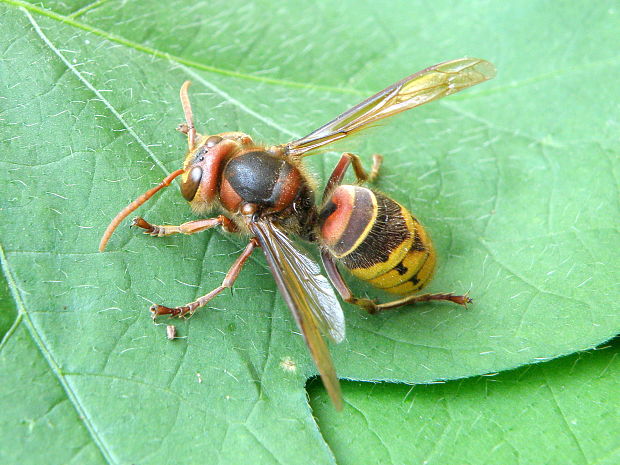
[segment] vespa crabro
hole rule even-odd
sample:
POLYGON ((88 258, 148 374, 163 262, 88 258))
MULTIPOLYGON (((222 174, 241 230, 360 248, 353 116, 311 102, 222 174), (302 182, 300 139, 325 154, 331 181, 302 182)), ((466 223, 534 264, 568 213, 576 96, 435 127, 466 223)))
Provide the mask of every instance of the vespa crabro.
POLYGON ((186 222, 180 225, 154 225, 139 217, 132 222, 147 234, 159 237, 175 234, 192 234, 218 226, 228 233, 242 234, 249 238, 247 246, 232 265, 220 286, 193 302, 177 307, 153 305, 151 309, 153 316, 167 315, 180 317, 192 314, 225 289, 231 287, 254 248, 261 247, 278 287, 304 337, 325 386, 336 408, 342 409, 340 386, 323 334, 338 343, 345 338, 345 324, 342 310, 330 283, 321 273, 319 266, 292 240, 291 235, 319 246, 323 264, 329 279, 344 301, 354 304, 372 313, 422 301, 443 300, 465 305, 471 301, 467 295, 441 294, 417 294, 432 278, 436 257, 430 238, 418 220, 403 206, 386 195, 362 185, 377 177, 382 157, 375 154, 372 169, 367 173, 356 154, 344 153, 327 182, 319 206, 315 202, 316 181, 303 165, 303 158, 316 150, 359 131, 384 118, 476 85, 494 77, 495 67, 483 59, 463 58, 437 64, 403 79, 365 100, 301 139, 279 145, 258 145, 244 132, 227 132, 214 135, 200 135, 196 130, 188 95, 189 80, 182 85, 180 95, 186 121, 177 128, 187 136, 188 148, 183 168, 172 173, 125 208, 113 219, 101 239, 99 250, 103 252, 111 235, 120 222, 176 177, 181 176, 181 193, 199 215, 215 207, 226 213, 216 217, 186 222), (383 303, 353 295, 340 272, 337 263, 359 278, 383 290, 403 297, 383 303), (342 185, 343 177, 351 164, 358 182, 353 185, 342 185))

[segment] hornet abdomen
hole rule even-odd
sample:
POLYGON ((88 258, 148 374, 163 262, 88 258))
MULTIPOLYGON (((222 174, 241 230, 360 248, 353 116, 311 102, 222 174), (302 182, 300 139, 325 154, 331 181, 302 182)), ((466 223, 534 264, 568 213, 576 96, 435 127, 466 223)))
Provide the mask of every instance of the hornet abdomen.
POLYGON ((337 260, 350 270, 352 274, 376 287, 395 294, 408 294, 420 290, 430 281, 435 267, 436 257, 429 237, 419 222, 401 205, 387 196, 364 187, 349 185, 343 185, 336 188, 320 212, 319 229, 321 242, 337 260))

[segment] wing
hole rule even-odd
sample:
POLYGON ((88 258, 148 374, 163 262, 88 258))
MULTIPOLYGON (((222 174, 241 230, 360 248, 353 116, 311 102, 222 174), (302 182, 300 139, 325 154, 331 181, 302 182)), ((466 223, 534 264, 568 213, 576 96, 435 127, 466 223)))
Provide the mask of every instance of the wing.
POLYGON ((485 60, 474 58, 461 58, 432 66, 405 78, 381 91, 348 110, 331 121, 303 138, 290 142, 284 146, 289 155, 300 155, 343 138, 357 131, 361 130, 382 119, 423 104, 446 96, 490 79, 495 76, 495 68, 493 64, 485 60))
POLYGON ((319 266, 294 245, 290 239, 270 221, 258 221, 250 223, 250 228, 259 241, 278 287, 293 315, 309 349, 330 397, 338 410, 342 409, 342 400, 340 387, 327 345, 321 334, 321 330, 328 334, 335 342, 343 341, 345 332, 344 317, 341 307, 328 280, 320 274, 319 266))

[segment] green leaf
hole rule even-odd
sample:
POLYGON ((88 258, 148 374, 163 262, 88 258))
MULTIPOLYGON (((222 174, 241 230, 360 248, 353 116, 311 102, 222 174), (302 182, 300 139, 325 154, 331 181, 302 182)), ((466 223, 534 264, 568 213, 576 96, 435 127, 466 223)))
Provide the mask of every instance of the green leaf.
POLYGON ((93 464, 106 463, 97 442, 93 440, 83 422, 88 423, 87 419, 80 417, 76 411, 80 404, 80 400, 58 376, 58 367, 54 366, 48 354, 47 360, 41 350, 40 341, 33 340, 24 325, 19 325, 1 347, 0 358, 0 374, 3 381, 0 397, 3 413, 0 419, 0 431, 4 432, 1 441, 0 458, 3 463, 58 463, 93 464))
POLYGON ((0 275, 0 341, 12 325, 17 314, 13 299, 10 295, 9 287, 4 275, 0 275))
MULTIPOLYGON (((22 448, 10 449, 21 462, 39 463, 48 448, 55 463, 98 457, 109 463, 198 462, 207 456, 224 463, 238 462, 250 453, 263 463, 335 462, 312 417, 303 385, 316 371, 259 252, 253 256, 231 293, 225 293, 189 321, 175 321, 181 339, 166 341, 164 325, 153 326, 147 312, 150 302, 181 305, 217 286, 245 240, 213 231, 192 237, 149 238, 121 226, 103 255, 95 250, 106 224, 122 207, 182 164, 185 140, 173 130, 182 119, 177 89, 188 78, 198 127, 205 133, 241 130, 266 143, 279 143, 305 134, 377 90, 428 65, 465 55, 486 58, 498 65, 498 78, 448 99, 409 112, 360 141, 356 148, 367 164, 373 151, 386 155, 377 187, 409 207, 431 231, 441 262, 430 291, 470 292, 476 302, 466 310, 448 305, 425 305, 370 317, 347 305, 348 340, 332 349, 339 374, 345 378, 423 383, 495 372, 593 347, 618 333, 619 209, 617 132, 618 59, 613 44, 620 24, 613 2, 591 6, 587 16, 577 5, 527 1, 508 9, 502 4, 438 4, 432 11, 407 1, 380 8, 348 2, 323 7, 303 1, 281 4, 174 2, 45 2, 34 5, 15 0, 0 2, 0 177, 0 261, 19 314, 1 345, 2 376, 16 391, 35 382, 50 396, 16 403, 14 394, 0 398, 7 417, 1 431, 19 429, 22 448), (51 413, 57 416, 53 435, 36 423, 51 413), (59 448, 66 436, 76 438, 66 450, 59 448)), ((138 212, 152 222, 177 224, 194 218, 175 188, 165 190, 138 212)), ((308 158, 310 167, 323 181, 339 158, 335 153, 308 158)), ((352 281, 356 293, 369 290, 352 281)), ((3 316, 6 329, 15 315, 3 316)))
POLYGON ((343 383, 343 392, 347 404, 342 414, 334 411, 325 392, 317 382, 309 387, 311 403, 322 433, 340 464, 372 463, 377 464, 410 463, 439 464, 454 463, 465 464, 496 463, 507 464, 616 464, 620 459, 620 418, 617 414, 620 388, 620 341, 616 340, 613 346, 503 373, 492 377, 482 377, 449 382, 445 384, 409 386, 352 382, 343 383))

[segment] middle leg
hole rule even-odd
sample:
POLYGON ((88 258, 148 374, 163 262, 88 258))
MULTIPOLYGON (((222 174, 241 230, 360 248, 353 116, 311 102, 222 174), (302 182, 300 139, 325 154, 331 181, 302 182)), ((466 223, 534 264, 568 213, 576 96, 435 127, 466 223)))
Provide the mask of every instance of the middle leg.
POLYGON ((189 313, 190 315, 194 313, 196 309, 205 305, 213 298, 227 288, 231 288, 240 273, 245 263, 257 246, 259 246, 257 238, 252 238, 242 253, 233 264, 226 275, 221 285, 198 299, 183 306, 176 307, 172 308, 160 305, 153 305, 150 309, 154 318, 161 315, 166 315, 182 317, 189 313))

